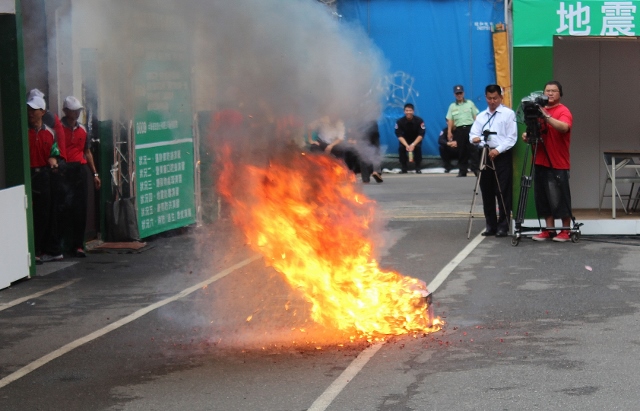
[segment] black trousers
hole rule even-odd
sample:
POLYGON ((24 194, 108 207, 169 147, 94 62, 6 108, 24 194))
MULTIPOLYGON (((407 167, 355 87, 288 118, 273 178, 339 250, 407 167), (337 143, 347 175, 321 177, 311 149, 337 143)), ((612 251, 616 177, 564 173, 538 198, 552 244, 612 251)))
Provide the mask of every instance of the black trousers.
MULTIPOLYGON (((399 143, 399 150, 398 148, 399 155, 399 159, 401 166, 402 171, 408 171, 408 153, 405 146, 399 143)), ((422 157, 422 153, 421 144, 418 144, 413 151, 414 159, 413 163, 415 166, 415 170, 419 170, 421 166, 422 157)))
POLYGON ((71 246, 73 250, 83 248, 85 235, 87 211, 88 185, 88 169, 86 164, 74 163, 67 163, 66 176, 66 188, 68 191, 68 199, 66 203, 67 207, 65 215, 65 226, 69 227, 71 234, 71 246))
POLYGON ((450 147, 446 145, 440 145, 439 148, 440 157, 442 158, 443 162, 443 166, 447 171, 453 168, 451 161, 459 158, 459 149, 456 147, 450 147))
MULTIPOLYGON (((341 143, 334 146, 331 151, 331 155, 337 158, 344 160, 345 155, 345 151, 342 143, 341 143)), ((323 153, 329 144, 323 141, 319 140, 317 145, 315 144, 310 145, 309 151, 313 153, 323 153)))
POLYGON ((484 170, 481 170, 480 185, 482 196, 487 231, 509 231, 509 221, 507 217, 510 216, 512 200, 512 152, 509 150, 502 153, 496 157, 492 164, 488 157, 488 151, 484 170), (496 206, 499 210, 499 213, 496 212, 496 206), (491 168, 495 164, 495 170, 491 168))
POLYGON ((469 167, 469 161, 471 149, 471 144, 469 141, 469 134, 471 126, 460 126, 455 128, 453 132, 453 137, 457 144, 458 148, 458 162, 459 172, 462 174, 466 174, 469 167))
POLYGON ((62 253, 63 249, 64 215, 67 209, 69 201, 69 194, 68 185, 66 179, 66 163, 60 162, 58 169, 53 169, 50 173, 51 201, 51 208, 48 238, 46 249, 47 254, 58 255, 62 253))
POLYGON ((35 248, 36 257, 46 252, 50 228, 51 202, 51 192, 50 171, 48 167, 31 168, 31 183, 33 210, 34 226, 35 248))
POLYGON ((545 218, 551 216, 555 219, 560 219, 572 217, 571 208, 571 198, 569 181, 570 171, 566 170, 555 169, 539 165, 535 165, 534 191, 536 208, 538 215, 545 218))

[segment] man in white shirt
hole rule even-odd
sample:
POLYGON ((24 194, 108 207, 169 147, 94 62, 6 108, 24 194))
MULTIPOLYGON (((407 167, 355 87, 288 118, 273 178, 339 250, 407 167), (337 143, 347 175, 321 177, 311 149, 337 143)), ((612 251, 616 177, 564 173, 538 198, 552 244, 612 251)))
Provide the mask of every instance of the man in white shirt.
POLYGON ((509 230, 509 217, 511 212, 512 194, 512 155, 511 150, 517 140, 517 127, 514 111, 502 104, 502 91, 499 85, 492 84, 485 88, 485 96, 488 105, 487 109, 478 114, 470 130, 470 142, 484 148, 483 152, 486 157, 480 180, 484 211, 486 223, 486 228, 482 235, 487 236, 506 237, 509 230), (496 202, 499 209, 499 216, 496 212, 496 202))

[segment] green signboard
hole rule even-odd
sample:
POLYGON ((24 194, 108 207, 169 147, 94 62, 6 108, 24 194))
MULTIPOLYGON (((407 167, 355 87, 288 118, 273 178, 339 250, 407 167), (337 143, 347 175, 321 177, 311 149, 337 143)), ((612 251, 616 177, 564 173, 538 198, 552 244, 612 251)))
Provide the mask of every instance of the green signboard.
POLYGON ((194 144, 192 132, 192 123, 189 66, 184 63, 188 61, 187 55, 179 51, 158 51, 146 53, 143 67, 138 73, 135 86, 136 105, 135 128, 136 188, 138 225, 141 238, 194 223, 196 218, 194 171, 194 144))
POLYGON ((636 36, 636 17, 640 11, 640 1, 615 1, 593 0, 571 1, 543 0, 516 0, 513 4, 514 23, 513 28, 513 46, 518 47, 527 47, 552 46, 554 35, 579 36, 636 36))

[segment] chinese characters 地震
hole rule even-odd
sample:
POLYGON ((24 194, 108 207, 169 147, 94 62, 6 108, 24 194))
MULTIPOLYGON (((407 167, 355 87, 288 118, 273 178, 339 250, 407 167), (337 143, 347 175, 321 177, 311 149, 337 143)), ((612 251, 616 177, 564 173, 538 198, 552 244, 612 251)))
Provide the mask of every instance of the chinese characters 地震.
MULTIPOLYGON (((636 10, 636 6, 630 1, 611 1, 607 2, 603 2, 600 8, 602 26, 599 35, 604 36, 635 36, 635 26, 634 22, 636 10)), ((592 26, 598 18, 596 17, 597 7, 586 5, 579 1, 577 2, 560 2, 556 13, 559 17, 559 25, 556 31, 559 34, 565 33, 574 36, 587 36, 592 34, 591 31, 592 26), (592 8, 596 9, 592 14, 592 8)))

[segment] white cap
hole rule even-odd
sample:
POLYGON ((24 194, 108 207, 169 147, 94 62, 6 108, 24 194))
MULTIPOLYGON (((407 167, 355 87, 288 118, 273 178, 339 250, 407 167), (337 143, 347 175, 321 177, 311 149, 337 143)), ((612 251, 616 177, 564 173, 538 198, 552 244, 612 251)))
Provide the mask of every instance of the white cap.
POLYGON ((30 90, 27 95, 27 99, 28 99, 35 96, 35 97, 39 97, 44 98, 45 96, 45 94, 41 91, 39 89, 35 88, 35 89, 30 90))
POLYGON ((78 99, 73 96, 70 96, 66 97, 63 104, 63 109, 75 110, 73 111, 83 109, 83 107, 81 103, 78 99))
POLYGON ((34 109, 39 109, 46 110, 46 104, 43 98, 37 95, 31 95, 28 99, 27 101, 27 105, 34 109))

